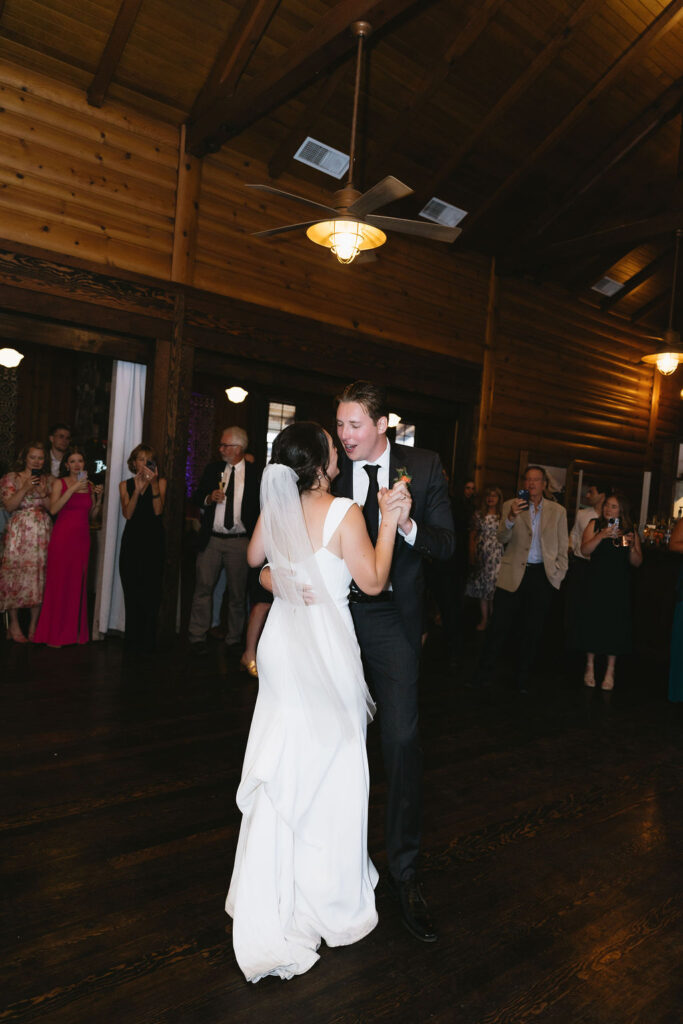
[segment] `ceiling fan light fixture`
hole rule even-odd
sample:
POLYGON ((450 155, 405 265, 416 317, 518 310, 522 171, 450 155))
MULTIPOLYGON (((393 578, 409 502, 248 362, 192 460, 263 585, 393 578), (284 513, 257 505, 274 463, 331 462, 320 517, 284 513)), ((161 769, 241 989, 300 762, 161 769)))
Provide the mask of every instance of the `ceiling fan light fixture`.
POLYGON ((667 376, 673 374, 677 368, 679 363, 679 354, 667 352, 665 353, 658 353, 657 358, 656 365, 659 372, 667 376))
POLYGON ((374 249, 384 244, 386 240, 386 234, 379 229, 363 222, 347 218, 342 218, 337 220, 319 222, 310 226, 306 232, 308 238, 316 244, 329 248, 341 263, 346 264, 351 263, 360 252, 374 249))
POLYGON ((663 351, 652 353, 642 358, 643 363, 656 366, 657 370, 664 375, 668 376, 674 373, 678 367, 679 363, 683 362, 683 352, 679 351, 663 351))

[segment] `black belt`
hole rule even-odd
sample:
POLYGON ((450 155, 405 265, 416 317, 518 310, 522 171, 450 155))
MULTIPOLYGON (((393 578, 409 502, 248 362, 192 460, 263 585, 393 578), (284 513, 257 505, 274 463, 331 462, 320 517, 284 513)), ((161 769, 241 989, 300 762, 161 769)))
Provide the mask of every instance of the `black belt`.
POLYGON ((210 536, 223 539, 239 539, 247 537, 247 533, 233 534, 235 533, 224 533, 216 531, 212 531, 210 536))
POLYGON ((351 582, 348 598, 350 604, 389 602, 393 600, 393 591, 383 591, 376 595, 369 595, 360 590, 354 582, 351 582))

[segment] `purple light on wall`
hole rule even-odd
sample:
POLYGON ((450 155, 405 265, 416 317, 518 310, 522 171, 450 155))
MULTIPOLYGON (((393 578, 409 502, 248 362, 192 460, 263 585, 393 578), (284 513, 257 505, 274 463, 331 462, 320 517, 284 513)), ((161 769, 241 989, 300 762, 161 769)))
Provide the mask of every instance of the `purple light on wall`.
POLYGON ((192 393, 190 401, 188 436, 185 475, 185 494, 188 499, 196 488, 204 466, 211 460, 211 441, 214 427, 215 415, 215 403, 212 397, 197 393, 192 393))

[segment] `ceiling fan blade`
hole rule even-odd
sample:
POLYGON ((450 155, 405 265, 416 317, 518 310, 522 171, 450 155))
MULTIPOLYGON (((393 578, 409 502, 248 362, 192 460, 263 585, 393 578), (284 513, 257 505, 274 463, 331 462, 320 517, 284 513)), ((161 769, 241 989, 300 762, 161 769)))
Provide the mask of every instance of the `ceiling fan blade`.
POLYGON ((301 196, 280 190, 267 185, 257 184, 247 184, 246 187, 289 199, 306 205, 320 211, 328 216, 337 217, 339 212, 333 208, 301 196))
POLYGON ((270 229, 252 233, 252 237, 267 237, 281 234, 301 229, 305 229, 320 222, 320 218, 312 221, 286 225, 270 229))
POLYGON ((413 189, 401 182, 391 175, 386 177, 369 189, 350 205, 348 213, 363 219, 368 213, 384 205, 413 193, 413 189))
POLYGON ((363 218, 370 224, 390 232, 394 231, 444 242, 453 242, 461 233, 462 229, 449 227, 437 224, 414 220, 372 215, 363 218))

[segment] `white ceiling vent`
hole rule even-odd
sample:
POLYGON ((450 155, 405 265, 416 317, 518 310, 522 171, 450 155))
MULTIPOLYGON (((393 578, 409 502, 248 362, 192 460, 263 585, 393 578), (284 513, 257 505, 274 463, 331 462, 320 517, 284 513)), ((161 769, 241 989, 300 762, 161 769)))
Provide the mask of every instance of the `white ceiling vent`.
POLYGON ((602 294, 602 295, 610 297, 614 295, 622 289, 623 285, 622 283, 616 281, 608 276, 605 276, 592 286, 592 289, 602 294))
POLYGON ((448 227, 455 227, 466 217, 468 212, 434 197, 427 202, 419 215, 427 219, 448 227))
POLYGON ((349 156, 311 137, 307 137, 294 155, 294 159, 307 165, 315 168, 339 180, 348 170, 349 162, 349 156))

